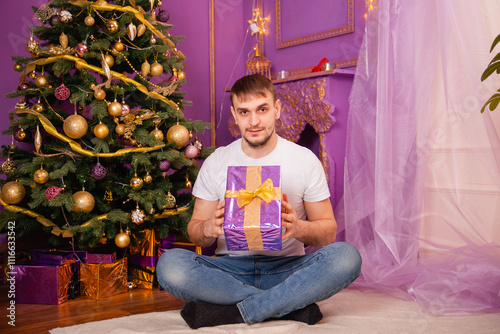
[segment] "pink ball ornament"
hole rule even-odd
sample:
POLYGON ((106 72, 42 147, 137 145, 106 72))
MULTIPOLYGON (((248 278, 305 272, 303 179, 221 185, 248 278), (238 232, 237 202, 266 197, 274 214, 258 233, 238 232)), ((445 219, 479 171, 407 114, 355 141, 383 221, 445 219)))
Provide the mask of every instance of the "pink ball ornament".
POLYGON ((77 44, 77 46, 75 46, 75 50, 78 56, 82 57, 87 51, 88 53, 88 47, 86 43, 84 42, 80 42, 82 43, 77 44))
POLYGON ((169 170, 171 165, 169 161, 167 160, 162 160, 158 162, 158 166, 159 170, 164 172, 169 170))
POLYGON ((193 159, 198 157, 200 153, 200 149, 197 147, 193 145, 188 145, 185 149, 185 156, 190 159, 193 159))
POLYGON ((99 163, 98 163, 92 168, 91 172, 91 176, 97 180, 101 180, 107 175, 107 171, 106 168, 99 163))
POLYGON ((46 195, 47 200, 52 200, 64 190, 64 188, 56 187, 57 186, 52 186, 48 188, 47 188, 45 192, 45 197, 46 195))
POLYGON ((60 85, 60 86, 55 89, 55 97, 59 100, 63 101, 69 98, 70 94, 70 90, 63 84, 60 85))
POLYGON ((121 116, 125 116, 130 113, 130 106, 128 104, 124 103, 122 103, 122 109, 121 116))

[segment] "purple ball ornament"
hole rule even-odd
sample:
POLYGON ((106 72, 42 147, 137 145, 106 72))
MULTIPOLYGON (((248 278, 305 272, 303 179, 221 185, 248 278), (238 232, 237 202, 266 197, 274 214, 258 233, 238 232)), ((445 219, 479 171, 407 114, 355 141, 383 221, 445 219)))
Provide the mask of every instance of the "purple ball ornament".
POLYGON ((169 170, 171 165, 169 161, 167 160, 162 160, 158 162, 158 167, 160 171, 165 172, 169 170))
POLYGON ((47 188, 45 192, 45 197, 46 195, 47 200, 52 200, 64 190, 64 188, 56 187, 57 186, 52 186, 48 188, 47 188))
POLYGON ((91 176, 97 180, 101 180, 107 175, 107 171, 106 168, 99 163, 98 163, 92 168, 91 172, 91 176))
POLYGON ((18 87, 18 90, 21 91, 27 90, 29 87, 30 86, 26 83, 20 83, 18 87))
POLYGON ((170 15, 168 11, 161 9, 160 8, 156 17, 158 21, 165 23, 170 19, 170 15))
POLYGON ((59 16, 60 15, 54 15, 52 16, 51 16, 49 20, 48 19, 50 25, 53 26, 62 20, 61 19, 59 16))
POLYGON ((198 157, 200 153, 200 149, 197 147, 193 145, 188 145, 185 149, 185 156, 190 159, 194 159, 198 157))

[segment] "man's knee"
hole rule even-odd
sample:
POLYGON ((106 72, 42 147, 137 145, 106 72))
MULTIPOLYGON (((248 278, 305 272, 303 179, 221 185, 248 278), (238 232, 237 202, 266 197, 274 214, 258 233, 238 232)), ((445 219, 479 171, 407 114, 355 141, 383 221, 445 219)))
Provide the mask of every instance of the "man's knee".
POLYGON ((186 267, 186 256, 192 256, 192 252, 182 249, 170 249, 161 255, 156 267, 158 281, 162 287, 171 286, 177 286, 186 280, 186 276, 188 276, 185 271, 186 267))
POLYGON ((359 276, 361 270, 362 260, 359 252, 356 247, 349 243, 343 242, 337 242, 325 247, 325 250, 331 254, 327 254, 328 258, 332 259, 332 260, 337 268, 341 268, 341 270, 354 276, 359 276))

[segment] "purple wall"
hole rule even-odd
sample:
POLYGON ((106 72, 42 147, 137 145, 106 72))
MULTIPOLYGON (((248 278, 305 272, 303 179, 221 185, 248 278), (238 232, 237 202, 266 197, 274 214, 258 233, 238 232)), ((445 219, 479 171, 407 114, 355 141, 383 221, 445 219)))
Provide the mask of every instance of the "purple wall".
MULTIPOLYGON (((46 2, 42 0, 27 0, 23 1, 9 1, 2 4, 2 10, 6 13, 0 22, 0 28, 3 32, 0 36, 0 45, 2 52, 0 52, 0 64, 2 76, 2 80, 0 80, 0 103, 1 107, 0 114, 0 130, 2 131, 8 128, 9 119, 8 116, 9 110, 13 109, 18 100, 4 98, 5 94, 9 93, 15 90, 19 83, 19 73, 15 72, 13 68, 14 64, 11 57, 15 55, 20 55, 27 56, 28 54, 25 48, 25 44, 29 39, 30 35, 29 31, 29 27, 36 24, 40 24, 38 20, 33 20, 33 13, 31 9, 32 5, 39 6, 46 2)), ((10 144, 11 140, 11 136, 0 136, 0 145, 10 144)))

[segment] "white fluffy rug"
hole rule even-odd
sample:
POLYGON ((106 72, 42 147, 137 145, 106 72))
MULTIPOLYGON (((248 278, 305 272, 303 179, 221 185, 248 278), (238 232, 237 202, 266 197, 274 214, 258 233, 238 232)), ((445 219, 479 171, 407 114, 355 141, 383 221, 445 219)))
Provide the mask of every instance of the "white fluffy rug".
MULTIPOLYGON (((488 334, 498 333, 500 326, 500 313, 471 316, 443 316, 435 317, 422 314, 417 304, 411 301, 400 300, 384 294, 376 293, 364 293, 354 290, 347 289, 325 301, 318 303, 324 315, 323 320, 313 326, 291 321, 273 321, 252 325, 240 324, 197 329, 198 333, 264 334, 284 333, 288 334, 303 333, 325 334, 338 333, 379 333, 390 334, 410 333, 435 334, 476 333, 488 334)), ((196 332, 189 328, 180 315, 180 311, 169 311, 143 314, 89 323, 73 326, 53 329, 49 333, 56 334, 98 334, 102 333, 119 334, 143 334, 166 333, 179 334, 196 332)))

